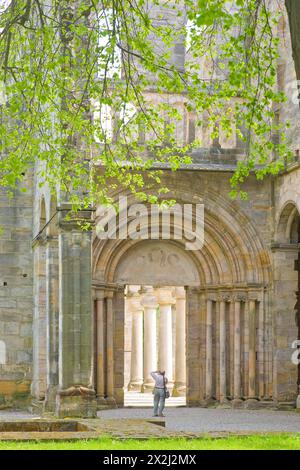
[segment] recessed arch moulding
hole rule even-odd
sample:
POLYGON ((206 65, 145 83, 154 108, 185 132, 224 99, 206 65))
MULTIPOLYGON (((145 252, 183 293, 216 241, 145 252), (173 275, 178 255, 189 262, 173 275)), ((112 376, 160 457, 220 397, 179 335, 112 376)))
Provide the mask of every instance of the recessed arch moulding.
MULTIPOLYGON (((151 240, 111 239, 101 240, 95 236, 93 242, 93 292, 96 309, 105 320, 102 324, 101 338, 106 337, 104 344, 113 345, 104 355, 114 363, 104 364, 102 379, 103 400, 108 404, 117 403, 122 406, 124 397, 124 322, 124 285, 185 286, 187 294, 186 350, 187 364, 187 404, 192 405, 206 404, 210 401, 228 401, 234 405, 241 406, 272 398, 272 324, 269 308, 271 277, 270 253, 265 247, 255 225, 242 209, 237 210, 236 204, 210 189, 209 195, 199 197, 205 204, 205 230, 204 245, 201 250, 191 251, 185 250, 184 240, 151 240), (241 328, 234 331, 234 321, 239 322, 241 328), (234 344, 239 352, 233 360, 234 344), (224 366, 226 370, 225 376, 220 372, 224 366)), ((196 199, 186 186, 180 194, 178 184, 175 196, 178 204, 196 199)))

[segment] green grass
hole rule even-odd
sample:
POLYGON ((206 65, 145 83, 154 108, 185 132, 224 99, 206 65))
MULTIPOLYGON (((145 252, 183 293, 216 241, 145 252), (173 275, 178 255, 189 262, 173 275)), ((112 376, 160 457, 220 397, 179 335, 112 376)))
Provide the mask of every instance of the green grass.
POLYGON ((57 442, 51 441, 18 442, 0 441, 0 450, 127 450, 228 450, 300 450, 300 434, 265 434, 263 435, 239 436, 234 436, 216 439, 208 437, 190 440, 184 439, 162 439, 136 440, 132 439, 124 440, 118 440, 108 437, 104 437, 100 439, 71 441, 61 441, 57 442))

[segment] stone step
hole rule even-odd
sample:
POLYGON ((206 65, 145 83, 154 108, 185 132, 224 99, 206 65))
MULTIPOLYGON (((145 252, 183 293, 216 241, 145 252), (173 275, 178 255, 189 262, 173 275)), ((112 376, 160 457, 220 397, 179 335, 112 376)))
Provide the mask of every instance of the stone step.
MULTIPOLYGON (((124 397, 124 407, 153 407, 153 394, 149 393, 129 392, 125 392, 124 397)), ((173 407, 186 406, 186 397, 171 397, 166 400, 166 407, 173 407)))

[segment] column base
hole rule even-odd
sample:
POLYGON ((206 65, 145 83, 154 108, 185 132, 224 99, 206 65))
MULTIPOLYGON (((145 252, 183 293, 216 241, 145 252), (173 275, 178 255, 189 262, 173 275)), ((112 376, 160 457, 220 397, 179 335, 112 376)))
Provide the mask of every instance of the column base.
POLYGON ((244 401, 242 399, 238 398, 234 398, 231 402, 232 408, 235 409, 239 409, 244 407, 244 401))
POLYGON ((153 382, 151 383, 145 383, 142 385, 141 392, 143 393, 147 393, 149 394, 153 392, 154 387, 154 383, 153 382))
POLYGON ((223 398, 219 400, 218 408, 222 408, 227 409, 231 408, 231 406, 230 402, 227 398, 223 398))
POLYGON ((298 395, 296 401, 296 409, 299 410, 300 410, 300 395, 298 395))
POLYGON ((142 380, 141 382, 131 382, 128 387, 128 391, 130 391, 141 392, 142 390, 143 384, 142 380))
MULTIPOLYGON (((283 411, 287 411, 295 409, 295 401, 291 401, 289 402, 277 402, 277 404, 276 408, 279 410, 283 411)), ((298 410, 300 409, 296 408, 297 411, 300 411, 298 410)))
POLYGON ((167 388, 170 392, 170 394, 172 394, 174 386, 174 381, 172 380, 173 381, 168 380, 167 387, 167 388))
POLYGON ((259 403, 259 407, 263 409, 269 409, 274 410, 278 409, 277 404, 275 401, 268 399, 261 399, 259 403))
POLYGON ((205 398, 202 403, 204 407, 215 407, 217 403, 217 400, 215 398, 209 397, 210 398, 205 398))
POLYGON ((172 396, 175 397, 185 396, 186 394, 186 385, 183 383, 176 383, 175 381, 174 387, 172 392, 172 396))
POLYGON ((32 414, 41 415, 44 413, 45 409, 45 400, 39 400, 39 399, 34 397, 33 399, 32 397, 31 403, 29 407, 29 409, 32 414))
POLYGON ((97 409, 107 408, 107 406, 108 406, 105 398, 103 397, 105 396, 97 396, 96 401, 97 399, 97 409))
POLYGON ((259 407, 259 402, 257 398, 254 398, 253 397, 246 399, 246 400, 244 404, 244 408, 249 409, 258 409, 259 407))
POLYGON ((70 417, 93 418, 97 417, 97 402, 96 398, 95 391, 91 389, 84 387, 79 386, 75 387, 71 387, 65 390, 59 390, 56 397, 56 406, 55 413, 57 417, 61 418, 66 417, 70 417))
POLYGON ((116 400, 112 395, 111 397, 107 397, 105 398, 106 404, 107 404, 109 408, 117 408, 117 405, 116 400))
POLYGON ((57 386, 52 386, 52 387, 48 389, 45 400, 44 411, 52 413, 53 412, 55 412, 56 406, 56 400, 57 390, 57 386))

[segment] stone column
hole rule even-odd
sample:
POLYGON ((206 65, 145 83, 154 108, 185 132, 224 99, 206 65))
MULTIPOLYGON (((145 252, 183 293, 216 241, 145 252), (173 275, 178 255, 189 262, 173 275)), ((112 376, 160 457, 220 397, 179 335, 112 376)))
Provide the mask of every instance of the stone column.
POLYGON ((176 301, 175 308, 176 313, 176 317, 175 356, 175 380, 173 392, 173 396, 184 396, 186 392, 186 296, 184 287, 176 287, 174 292, 176 301))
POLYGON ((160 315, 159 332, 159 370, 165 370, 169 385, 172 387, 173 385, 173 366, 172 343, 172 304, 176 303, 172 293, 172 289, 168 287, 164 287, 157 290, 158 299, 160 315))
POLYGON ((157 311, 158 303, 152 287, 148 287, 146 293, 142 297, 141 302, 144 309, 144 375, 143 392, 151 392, 153 388, 154 383, 152 378, 150 372, 157 370, 157 338, 156 334, 157 316, 157 311))
POLYGON ((186 292, 186 302, 187 314, 186 321, 187 331, 186 340, 187 370, 187 387, 186 400, 188 406, 197 406, 205 399, 205 377, 204 373, 205 355, 202 355, 201 346, 205 344, 205 328, 203 328, 205 309, 206 306, 204 296, 201 290, 197 287, 187 287, 186 292))
MULTIPOLYGON (((64 219, 69 212, 62 207, 59 213, 59 223, 60 227, 59 236, 59 293, 59 387, 56 400, 56 413, 59 417, 70 416, 95 417, 96 413, 96 404, 95 393, 92 383, 93 327, 93 313, 91 291, 91 232, 81 230, 75 221, 64 219)), ((89 221, 89 210, 77 215, 89 221)))
POLYGON ((58 387, 59 379, 58 363, 59 361, 59 324, 59 271, 58 248, 58 236, 47 236, 46 255, 46 302, 47 324, 47 390, 45 408, 47 411, 54 412, 55 408, 56 395, 58 387))
POLYGON ((106 356, 107 358, 106 371, 107 377, 106 375, 107 392, 106 403, 111 406, 116 406, 116 403, 114 395, 114 330, 113 307, 113 292, 108 292, 106 295, 106 307, 107 315, 106 330, 107 346, 106 356))
POLYGON ((206 370, 205 393, 205 399, 209 401, 212 399, 212 367, 213 349, 212 338, 213 306, 213 301, 209 299, 207 300, 206 319, 206 370))
POLYGON ((264 344, 265 352, 264 356, 265 370, 264 369, 265 377, 265 399, 268 400, 272 399, 273 395, 273 340, 273 330, 272 326, 273 318, 271 306, 271 294, 269 290, 264 293, 264 314, 265 318, 264 325, 265 330, 264 335, 264 344))
POLYGON ((257 398, 256 393, 256 300, 249 300, 249 307, 248 311, 249 319, 249 393, 248 397, 251 401, 257 398))
POLYGON ((259 302, 258 307, 258 386, 259 398, 261 399, 265 398, 265 362, 264 339, 264 333, 265 328, 264 313, 264 308, 263 295, 259 302))
POLYGON ((129 385, 129 390, 134 391, 140 392, 142 388, 143 382, 143 307, 141 304, 141 296, 139 292, 139 287, 131 287, 128 296, 128 308, 132 314, 132 337, 131 360, 131 377, 129 385))
POLYGON ((97 373, 96 382, 97 404, 101 406, 106 404, 105 395, 105 357, 104 342, 105 338, 104 323, 104 311, 105 307, 104 302, 104 292, 100 290, 96 290, 96 323, 97 327, 96 338, 96 369, 97 373))
POLYGON ((237 406, 242 403, 241 398, 241 303, 242 299, 240 296, 236 296, 234 300, 234 363, 233 368, 234 372, 233 376, 234 380, 234 396, 233 405, 237 406))
POLYGON ((249 308, 249 303, 247 299, 243 307, 243 358, 242 356, 243 364, 243 399, 247 399, 249 395, 249 316, 248 312, 249 308))
POLYGON ((220 402, 226 402, 226 394, 227 396, 226 389, 226 303, 229 299, 229 297, 225 296, 220 300, 220 356, 219 360, 220 364, 220 402))
POLYGON ((46 236, 43 235, 37 238, 33 247, 34 261, 34 302, 33 325, 33 378, 31 388, 33 399, 31 403, 36 413, 41 413, 44 407, 47 388, 47 341, 46 337, 47 333, 47 317, 46 294, 46 236))
POLYGON ((125 316, 125 300, 124 296, 125 292, 125 285, 114 285, 113 308, 113 313, 114 341, 113 345, 114 377, 114 396, 117 407, 124 407, 124 390, 125 378, 124 374, 125 356, 125 330, 124 326, 125 316))

